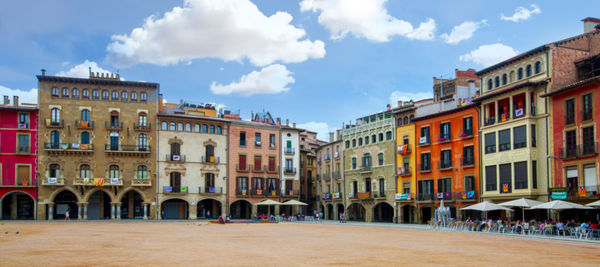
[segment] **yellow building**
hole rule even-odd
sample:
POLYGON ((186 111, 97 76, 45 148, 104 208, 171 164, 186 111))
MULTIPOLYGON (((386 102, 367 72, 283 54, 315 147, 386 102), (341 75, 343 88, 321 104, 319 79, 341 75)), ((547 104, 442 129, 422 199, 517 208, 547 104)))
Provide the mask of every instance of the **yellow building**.
POLYGON ((414 154, 415 148, 415 127, 413 123, 414 113, 416 108, 412 102, 399 102, 398 107, 394 109, 394 114, 396 121, 396 178, 396 194, 395 198, 396 204, 396 212, 399 223, 414 223, 416 219, 415 212, 416 208, 414 198, 416 194, 416 175, 415 170, 416 163, 414 154))

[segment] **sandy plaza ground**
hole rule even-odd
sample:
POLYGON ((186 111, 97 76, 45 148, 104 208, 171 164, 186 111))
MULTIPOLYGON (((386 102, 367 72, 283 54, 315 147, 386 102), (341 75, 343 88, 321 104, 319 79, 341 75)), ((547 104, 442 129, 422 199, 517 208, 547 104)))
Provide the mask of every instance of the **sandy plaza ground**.
POLYGON ((0 227, 0 266, 208 266, 366 266, 419 266, 423 265, 468 266, 600 266, 600 244, 500 236, 490 234, 463 233, 392 227, 324 224, 283 223, 275 224, 241 224, 219 225, 202 222, 1 222, 0 227))

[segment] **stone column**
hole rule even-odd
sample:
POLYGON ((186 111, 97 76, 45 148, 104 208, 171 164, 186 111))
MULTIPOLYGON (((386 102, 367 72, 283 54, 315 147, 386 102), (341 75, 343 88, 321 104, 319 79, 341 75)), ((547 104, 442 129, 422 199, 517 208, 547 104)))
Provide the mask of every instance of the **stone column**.
POLYGON ((78 215, 77 219, 79 220, 82 220, 83 218, 83 204, 81 203, 77 203, 78 207, 78 215))
POLYGON ((524 93, 526 94, 525 101, 525 106, 524 115, 526 116, 530 116, 531 114, 530 110, 531 110, 532 105, 531 104, 531 95, 529 90, 528 90, 524 93))
MULTIPOLYGON (((189 217, 188 219, 192 220, 196 220, 197 218, 197 206, 192 203, 192 205, 189 205, 189 217)), ((212 211, 211 214, 212 216, 212 211)))
POLYGON ((368 222, 373 222, 373 207, 370 205, 364 205, 365 211, 365 221, 368 222))
POLYGON ((115 211, 116 209, 114 204, 111 204, 111 212, 110 210, 111 215, 111 219, 115 219, 115 211))
POLYGON ((146 203, 141 204, 143 205, 143 213, 144 211, 143 218, 144 220, 148 220, 147 212, 148 210, 148 205, 150 204, 146 203))
POLYGON ((275 205, 274 208, 274 215, 276 215, 280 214, 280 207, 279 205, 275 205))
POLYGON ((116 218, 114 219, 120 220, 121 218, 121 203, 117 203, 115 204, 116 208, 116 218))
POLYGON ((403 217, 403 212, 402 207, 404 207, 398 204, 396 205, 397 213, 397 223, 399 224, 403 223, 404 218, 403 217))
POLYGON ((229 215, 227 214, 226 213, 226 205, 221 205, 221 209, 220 212, 222 217, 225 218, 229 215))
POLYGON ((252 218, 252 215, 259 213, 257 211, 257 207, 259 207, 255 204, 253 203, 251 204, 252 206, 252 211, 250 215, 251 215, 250 217, 252 218))
POLYGON ((83 219, 85 220, 89 219, 87 218, 88 212, 88 203, 84 203, 83 206, 83 219))
POLYGON ((53 220, 54 207, 54 203, 50 202, 49 204, 48 202, 48 220, 53 220))

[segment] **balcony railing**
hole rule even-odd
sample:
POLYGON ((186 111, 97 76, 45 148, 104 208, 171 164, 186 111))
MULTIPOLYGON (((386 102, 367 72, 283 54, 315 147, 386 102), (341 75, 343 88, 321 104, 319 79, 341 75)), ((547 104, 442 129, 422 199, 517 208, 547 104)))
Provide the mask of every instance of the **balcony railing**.
POLYGON ((271 166, 265 165, 263 166, 264 170, 266 170, 267 173, 278 173, 278 171, 279 167, 277 166, 271 166))
POLYGON ((361 172, 371 172, 372 170, 371 166, 369 165, 365 166, 362 166, 361 168, 361 172))
POLYGON ((593 114, 592 110, 587 111, 583 110, 581 112, 581 117, 582 119, 580 120, 585 121, 592 120, 593 116, 593 114))
POLYGON ((576 200, 593 198, 594 199, 600 197, 600 185, 593 186, 584 186, 576 188, 549 188, 549 192, 552 199, 557 199, 576 200))
POLYGON ((107 130, 114 131, 119 131, 123 129, 123 122, 119 123, 113 123, 106 121, 105 122, 105 127, 107 130))
POLYGON ((207 156, 202 156, 201 158, 201 162, 206 163, 210 163, 219 164, 220 162, 220 157, 211 156, 205 157, 207 156))
POLYGON ((167 154, 166 157, 166 161, 173 162, 186 162, 186 155, 177 154, 179 155, 171 154, 167 154))
POLYGON ((424 136, 426 137, 421 137, 420 136, 418 145, 420 146, 424 146, 429 145, 431 144, 431 140, 430 140, 429 136, 424 136))
POLYGON ((134 186, 152 186, 152 180, 147 178, 133 178, 132 181, 131 185, 134 186))
POLYGON ((54 120, 54 121, 50 119, 46 119, 45 122, 45 126, 48 128, 63 128, 64 126, 64 120, 54 120))
POLYGON ((133 126, 134 130, 139 131, 151 131, 152 127, 151 128, 151 123, 143 124, 143 125, 138 123, 134 123, 133 126))
POLYGON ((264 171, 266 170, 262 169, 262 165, 248 165, 250 166, 250 170, 253 172, 257 173, 261 173, 266 172, 264 171))
POLYGON ((334 152, 334 158, 337 158, 335 159, 339 158, 339 154, 341 153, 337 152, 334 152))
POLYGON ((582 145, 580 150, 581 152, 581 156, 585 156, 594 155, 598 154, 599 147, 598 144, 600 143, 596 142, 592 142, 582 145))
POLYGON ((44 143, 44 150, 57 151, 78 151, 89 152, 93 151, 93 146, 92 144, 88 144, 66 143, 44 143))
POLYGON ((420 201, 433 201, 435 198, 433 193, 420 193, 418 194, 417 195, 417 200, 420 201))
POLYGON ((485 124, 486 126, 495 124, 495 117, 489 117, 485 119, 485 124))
POLYGON ((407 155, 411 153, 411 149, 409 144, 404 144, 400 146, 397 146, 397 150, 398 154, 407 155))
POLYGON ((443 143, 452 141, 451 140, 451 134, 449 133, 440 133, 439 136, 438 142, 443 143))
POLYGON ((94 129, 95 124, 94 121, 89 121, 75 120, 75 127, 79 129, 94 129))
POLYGON ((131 152, 150 153, 151 151, 151 146, 149 145, 145 146, 131 145, 112 145, 109 144, 105 145, 105 151, 108 152, 131 152))
POLYGON ((431 165, 429 164, 421 164, 421 162, 418 166, 418 170, 420 173, 429 172, 431 171, 431 165))
POLYGON ((252 195, 255 196, 279 196, 278 190, 257 189, 256 189, 253 189, 252 191, 252 195))
POLYGON ((297 173, 296 168, 285 168, 284 170, 284 174, 289 175, 295 175, 297 173))
POLYGON ((325 154, 324 156, 324 160, 327 161, 329 161, 331 159, 329 154, 325 154))
POLYGON ((327 173, 326 173, 322 175, 324 181, 325 180, 330 180, 331 178, 331 174, 327 173))
POLYGON ((42 179, 41 185, 46 186, 60 186, 65 185, 65 179, 62 177, 47 177, 42 179))
POLYGON ((250 194, 249 190, 247 189, 237 188, 236 191, 236 196, 249 196, 250 194))
POLYGON ((30 154, 31 150, 32 149, 28 146, 18 146, 16 149, 16 153, 19 154, 30 154))
POLYGON ((119 178, 74 178, 73 181, 73 185, 84 186, 123 186, 123 179, 119 178))
POLYGON ((291 155, 295 154, 295 148, 287 147, 284 149, 284 153, 287 155, 291 155))
POLYGON ((438 161, 438 170, 448 170, 454 168, 452 164, 452 161, 445 161, 441 160, 443 161, 438 161))
POLYGON ((334 179, 338 179, 342 178, 341 175, 341 174, 338 170, 337 172, 333 172, 332 174, 332 178, 334 179))
POLYGON ((241 172, 248 172, 249 170, 248 165, 244 165, 240 166, 240 164, 236 164, 236 171, 241 172))
POLYGON ((410 176, 412 174, 410 166, 408 167, 402 168, 400 172, 399 173, 400 176, 410 176))
POLYGON ((300 194, 299 190, 295 190, 291 189, 293 190, 285 190, 283 195, 286 196, 293 196, 291 197, 299 196, 300 194))
POLYGON ((472 157, 468 158, 461 158, 461 167, 473 167, 474 165, 474 158, 472 157))
POLYGON ((460 137, 463 138, 469 138, 473 137, 473 129, 463 129, 463 130, 460 137))
POLYGON ((567 159, 583 157, 591 156, 599 154, 598 153, 599 147, 598 142, 592 142, 587 144, 576 146, 569 147, 565 148, 560 148, 559 151, 559 158, 563 159, 567 159))
POLYGON ((199 187, 199 193, 210 194, 223 194, 223 188, 221 187, 199 187))
POLYGON ((163 193, 182 193, 180 194, 188 193, 188 187, 186 186, 175 187, 171 186, 163 186, 163 193))

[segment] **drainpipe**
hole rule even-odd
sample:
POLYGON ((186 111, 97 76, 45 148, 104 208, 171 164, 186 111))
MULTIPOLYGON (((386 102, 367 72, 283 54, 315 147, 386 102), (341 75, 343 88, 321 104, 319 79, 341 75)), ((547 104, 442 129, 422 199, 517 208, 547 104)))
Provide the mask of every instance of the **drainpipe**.
POLYGON ((230 128, 231 124, 227 123, 227 136, 226 141, 227 139, 226 146, 226 162, 226 175, 225 180, 226 182, 224 186, 226 189, 226 198, 225 202, 226 206, 226 215, 230 216, 229 209, 229 181, 230 177, 229 168, 231 163, 229 161, 229 149, 230 133, 231 135, 230 128))
MULTIPOLYGON (((545 104, 545 108, 546 136, 546 155, 549 155, 549 139, 548 120, 548 99, 546 99, 545 104)), ((546 157, 546 162, 547 168, 546 166, 547 174, 547 186, 546 191, 547 197, 547 201, 550 202, 550 194, 548 194, 548 189, 550 185, 552 169, 551 171, 550 166, 550 159, 546 157)), ((546 52, 546 62, 547 70, 546 75, 548 76, 550 72, 549 65, 549 59, 548 52, 546 52)), ((546 83, 545 88, 545 93, 549 92, 548 91, 548 83, 546 83)), ((553 82, 552 80, 549 82, 553 82)))

